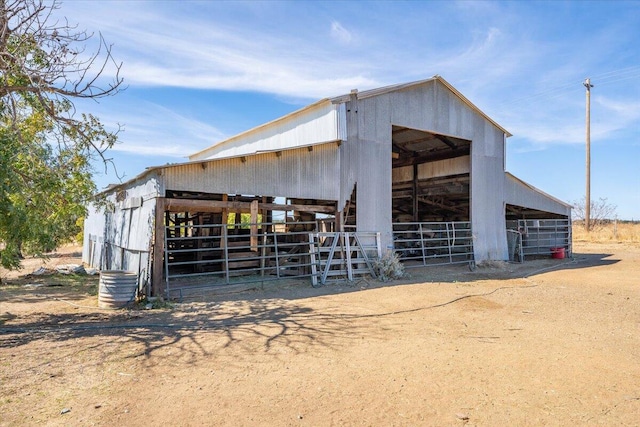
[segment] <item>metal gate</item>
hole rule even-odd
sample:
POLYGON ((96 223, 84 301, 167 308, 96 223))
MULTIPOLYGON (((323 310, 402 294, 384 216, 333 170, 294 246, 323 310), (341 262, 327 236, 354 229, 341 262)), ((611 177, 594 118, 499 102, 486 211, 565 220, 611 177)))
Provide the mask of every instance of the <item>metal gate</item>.
POLYGON ((553 248, 563 248, 567 251, 567 256, 571 256, 572 250, 572 225, 569 219, 533 219, 531 220, 513 220, 507 221, 507 231, 510 233, 519 233, 521 242, 520 249, 520 256, 522 261, 528 256, 535 256, 539 255, 546 256, 550 255, 553 248))
POLYGON ((199 288, 211 288, 234 284, 260 283, 288 278, 298 278, 311 276, 308 233, 318 227, 317 222, 295 222, 291 223, 230 224, 216 224, 198 225, 188 224, 170 225, 165 227, 165 244, 164 261, 166 288, 165 292, 167 297, 182 297, 185 292, 199 288))
POLYGON ((333 233, 309 233, 312 278, 312 286, 325 285, 328 281, 345 279, 352 281, 356 275, 370 274, 375 277, 373 261, 381 257, 380 233, 374 232, 337 232, 333 233))
POLYGON ((465 221, 461 222, 417 222, 393 223, 394 250, 406 268, 435 265, 465 263, 472 264, 474 260, 473 255, 473 237, 470 222, 465 221))

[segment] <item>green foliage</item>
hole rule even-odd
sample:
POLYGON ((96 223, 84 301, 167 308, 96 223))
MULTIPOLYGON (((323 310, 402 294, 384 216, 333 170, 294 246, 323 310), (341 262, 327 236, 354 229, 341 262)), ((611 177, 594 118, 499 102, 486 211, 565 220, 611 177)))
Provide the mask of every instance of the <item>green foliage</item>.
MULTIPOLYGON (((236 215, 240 215, 240 221, 238 225, 240 229, 241 228, 247 229, 250 228, 251 222, 251 214, 247 213, 240 213, 242 214, 234 213, 229 213, 227 220, 227 225, 234 226, 236 219, 236 215)), ((262 223, 262 214, 258 214, 257 219, 257 223, 262 223)))
POLYGON ((95 191, 91 163, 94 158, 100 157, 105 161, 104 152, 115 143, 118 134, 106 130, 97 118, 89 114, 77 114, 73 100, 83 98, 97 98, 116 93, 121 82, 118 78, 104 90, 97 86, 98 78, 111 56, 108 48, 105 61, 96 73, 91 73, 91 66, 96 64, 97 54, 84 61, 78 59, 89 36, 69 26, 48 23, 51 11, 58 6, 56 2, 48 3, 38 0, 4 1, 0 7, 0 35, 0 265, 11 269, 18 268, 21 254, 41 255, 74 238, 80 232, 78 219, 84 216, 87 204, 95 191))
POLYGON ((170 310, 174 308, 174 304, 166 300, 161 297, 156 297, 148 298, 146 297, 137 302, 137 307, 143 309, 163 309, 170 310))

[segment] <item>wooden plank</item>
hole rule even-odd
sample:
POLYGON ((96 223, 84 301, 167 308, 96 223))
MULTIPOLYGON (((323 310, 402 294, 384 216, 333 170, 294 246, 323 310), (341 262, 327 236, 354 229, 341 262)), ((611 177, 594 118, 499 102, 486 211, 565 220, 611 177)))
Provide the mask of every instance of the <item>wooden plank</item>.
MULTIPOLYGON (((190 199, 178 199, 166 198, 166 203, 165 210, 173 212, 209 212, 220 213, 225 209, 243 213, 251 213, 251 202, 227 201, 196 200, 190 199)), ((258 209, 268 210, 328 213, 332 214, 336 212, 335 206, 317 205, 292 204, 260 203, 258 202, 258 209)))
POLYGON ((455 150, 449 150, 428 154, 418 154, 423 152, 416 152, 412 157, 406 157, 402 156, 398 159, 393 159, 392 167, 395 168, 411 165, 437 161, 468 155, 470 154, 470 146, 458 148, 455 150))
POLYGON ((254 260, 240 261, 230 260, 229 263, 229 269, 238 269, 255 268, 259 267, 259 260, 254 260))

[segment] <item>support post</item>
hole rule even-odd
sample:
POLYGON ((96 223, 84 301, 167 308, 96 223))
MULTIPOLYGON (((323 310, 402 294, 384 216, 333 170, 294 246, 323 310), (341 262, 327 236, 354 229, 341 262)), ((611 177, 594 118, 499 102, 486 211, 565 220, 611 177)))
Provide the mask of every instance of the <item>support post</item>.
POLYGON ((251 251, 257 252, 258 248, 258 224, 257 226, 258 220, 258 200, 254 200, 251 202, 250 215, 250 239, 251 251))
POLYGON ((412 218, 413 222, 419 222, 419 215, 418 211, 419 207, 418 198, 418 165, 414 163, 413 168, 412 192, 412 218))
MULTIPOLYGON (((220 248, 225 250, 226 246, 226 231, 228 228, 228 223, 227 225, 228 220, 229 208, 222 208, 221 218, 222 222, 221 228, 220 239, 220 248)), ((226 203, 228 200, 228 195, 223 193, 222 200, 226 203)))
POLYGON ((154 235, 153 261, 152 282, 152 296, 158 296, 161 294, 163 279, 163 270, 164 255, 165 213, 165 201, 164 197, 158 197, 156 200, 155 214, 154 235))
POLYGON ((586 88, 586 195, 585 218, 585 228, 588 233, 590 230, 590 176, 591 157, 590 152, 590 90, 593 86, 588 77, 583 84, 586 88))

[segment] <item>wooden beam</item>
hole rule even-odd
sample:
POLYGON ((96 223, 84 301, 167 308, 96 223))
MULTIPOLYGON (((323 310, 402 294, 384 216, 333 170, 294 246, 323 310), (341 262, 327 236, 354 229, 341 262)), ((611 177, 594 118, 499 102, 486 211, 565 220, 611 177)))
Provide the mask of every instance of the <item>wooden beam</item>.
POLYGON ((460 214, 464 214, 467 212, 461 209, 460 209, 456 206, 451 205, 447 205, 444 201, 445 200, 438 201, 424 197, 419 197, 418 200, 423 203, 441 208, 446 210, 452 212, 460 214))
POLYGON ((406 166, 431 162, 464 156, 470 154, 470 146, 466 146, 455 150, 438 151, 430 153, 426 152, 419 152, 424 154, 412 156, 413 157, 404 157, 401 153, 401 158, 392 160, 392 167, 395 168, 406 166))
MULTIPOLYGON (((220 243, 220 249, 225 249, 226 247, 227 241, 226 226, 228 222, 228 216, 229 212, 228 208, 223 208, 222 211, 221 217, 221 221, 223 225, 223 230, 221 230, 220 243)), ((225 202, 229 201, 228 200, 228 193, 227 195, 226 193, 222 195, 222 200, 225 202)))
MULTIPOLYGON (((238 212, 247 213, 251 213, 251 202, 224 201, 180 199, 166 198, 165 210, 173 212, 221 212, 225 209, 238 212)), ((335 214, 336 210, 335 206, 317 205, 291 204, 259 203, 258 209, 284 211, 293 211, 335 214)))
POLYGON ((439 140, 444 143, 452 149, 455 150, 459 148, 458 146, 457 146, 446 138, 446 137, 443 136, 438 134, 434 134, 435 138, 439 140))

